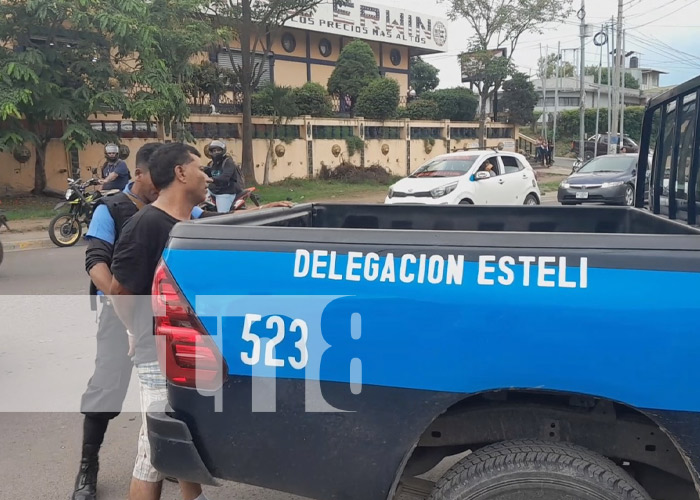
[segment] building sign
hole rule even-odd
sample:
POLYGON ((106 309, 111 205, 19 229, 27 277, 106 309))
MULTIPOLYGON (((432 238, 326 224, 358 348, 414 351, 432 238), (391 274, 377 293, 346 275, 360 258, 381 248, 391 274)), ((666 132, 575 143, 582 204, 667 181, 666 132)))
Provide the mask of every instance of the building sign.
POLYGON ((329 1, 320 4, 314 13, 296 16, 287 22, 285 26, 337 35, 422 48, 437 52, 447 52, 447 20, 430 14, 421 14, 391 6, 374 4, 363 1, 353 0, 341 6, 329 1))

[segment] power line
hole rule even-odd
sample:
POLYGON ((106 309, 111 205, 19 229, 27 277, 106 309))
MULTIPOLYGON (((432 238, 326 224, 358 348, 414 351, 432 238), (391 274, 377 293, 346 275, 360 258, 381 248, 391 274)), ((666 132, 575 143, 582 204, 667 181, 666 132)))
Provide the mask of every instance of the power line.
MULTIPOLYGON (((647 23, 635 26, 630 29, 635 29, 649 25, 655 23, 655 22, 668 17, 693 4, 698 2, 698 0, 691 0, 690 2, 671 12, 661 17, 647 23)), ((672 3, 674 2, 669 2, 672 3)))

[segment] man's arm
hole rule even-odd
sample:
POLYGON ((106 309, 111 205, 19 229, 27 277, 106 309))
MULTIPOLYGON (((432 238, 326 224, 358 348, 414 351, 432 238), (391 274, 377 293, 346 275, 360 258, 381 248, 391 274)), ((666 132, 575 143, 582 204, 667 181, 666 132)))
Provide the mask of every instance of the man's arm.
POLYGON ((132 292, 125 287, 114 277, 112 277, 111 283, 109 291, 114 307, 118 317, 129 331, 133 331, 134 321, 135 298, 132 292))
POLYGON ((114 221, 107 207, 103 205, 99 205, 94 212, 86 237, 88 240, 88 245, 85 257, 85 264, 86 270, 95 286, 104 294, 108 294, 110 289, 112 277, 110 268, 113 252, 113 246, 116 233, 114 221))

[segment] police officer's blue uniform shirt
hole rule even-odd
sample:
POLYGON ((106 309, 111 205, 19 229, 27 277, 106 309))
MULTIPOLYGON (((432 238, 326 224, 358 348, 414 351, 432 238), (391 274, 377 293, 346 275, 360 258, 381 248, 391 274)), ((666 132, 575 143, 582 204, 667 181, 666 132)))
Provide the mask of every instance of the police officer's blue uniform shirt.
MULTIPOLYGON (((95 210, 92 217, 88 230, 85 236, 86 239, 97 238, 113 246, 116 238, 116 230, 114 221, 106 205, 100 204, 95 210)), ((200 207, 195 206, 192 211, 191 215, 193 219, 198 219, 202 215, 203 211, 200 207)), ((138 199, 138 197, 131 192, 132 182, 124 188, 123 192, 138 199)), ((98 291, 98 295, 102 295, 102 291, 98 291)))

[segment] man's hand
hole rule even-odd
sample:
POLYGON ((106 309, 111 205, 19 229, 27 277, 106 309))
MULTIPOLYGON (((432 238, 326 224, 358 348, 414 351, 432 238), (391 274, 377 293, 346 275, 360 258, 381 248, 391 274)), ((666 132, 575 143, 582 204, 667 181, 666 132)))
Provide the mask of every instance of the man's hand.
POLYGON ((276 201, 278 202, 274 202, 268 203, 258 208, 262 209, 269 208, 281 207, 290 208, 296 205, 292 202, 286 201, 276 201))

